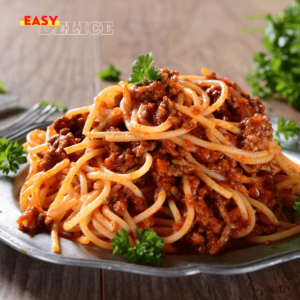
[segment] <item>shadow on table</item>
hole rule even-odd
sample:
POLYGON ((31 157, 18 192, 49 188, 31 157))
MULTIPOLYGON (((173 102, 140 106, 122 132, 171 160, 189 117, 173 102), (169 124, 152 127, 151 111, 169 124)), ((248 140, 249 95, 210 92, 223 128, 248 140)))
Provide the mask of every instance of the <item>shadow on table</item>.
POLYGON ((101 299, 101 283, 100 270, 87 268, 65 266, 49 263, 35 259, 20 253, 0 241, 0 299, 10 300, 21 299, 32 299, 55 300, 82 299, 97 300, 101 299))

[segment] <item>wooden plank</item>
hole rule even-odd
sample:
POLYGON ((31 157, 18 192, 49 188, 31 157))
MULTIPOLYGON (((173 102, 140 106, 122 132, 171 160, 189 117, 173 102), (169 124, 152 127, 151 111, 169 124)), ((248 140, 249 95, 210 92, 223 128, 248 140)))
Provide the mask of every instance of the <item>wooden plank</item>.
POLYGON ((119 300, 134 299, 155 300, 164 299, 187 299, 191 300, 196 299, 206 300, 215 299, 241 299, 246 300, 251 299, 274 300, 295 299, 300 299, 300 288, 299 284, 300 278, 300 260, 294 260, 280 265, 257 271, 252 273, 230 276, 210 275, 200 274, 192 276, 180 278, 162 278, 131 274, 122 272, 104 271, 104 299, 114 299, 119 300))
POLYGON ((299 287, 300 277, 299 273, 300 269, 300 260, 295 260, 273 267, 249 274, 249 278, 251 279, 252 285, 257 297, 257 299, 268 300, 300 299, 300 285, 299 287))
MULTIPOLYGON (((26 12, 32 16, 43 16, 47 11, 47 15, 58 15, 61 21, 74 21, 78 29, 80 21, 92 21, 91 7, 90 2, 78 1, 72 1, 72 5, 66 0, 57 2, 53 0, 37 5, 36 1, 30 1, 17 3, 4 0, 3 6, 0 12, 0 38, 2 42, 0 46, 0 81, 4 81, 9 92, 20 96, 20 106, 27 108, 44 99, 53 102, 64 102, 70 109, 92 103, 95 95, 95 81, 96 75, 94 69, 93 35, 38 35, 39 27, 20 27, 19 22, 26 12)), ((3 123, 8 123, 12 119, 4 119, 3 123)))
MULTIPOLYGON (((50 1, 37 3, 33 0, 22 2, 3 0, 0 12, 0 80, 6 81, 9 90, 20 95, 22 106, 28 107, 45 97, 51 101, 63 101, 71 108, 91 103, 94 96, 99 90, 98 83, 95 73, 109 63, 114 63, 122 69, 122 79, 127 79, 131 69, 130 65, 136 56, 153 50, 157 66, 180 70, 183 74, 198 73, 203 65, 221 76, 227 76, 242 86, 247 88, 244 76, 251 66, 253 53, 261 50, 261 37, 257 35, 243 35, 239 32, 245 26, 255 26, 244 21, 244 15, 252 13, 279 12, 289 1, 285 0, 245 1, 230 0, 225 3, 221 1, 160 1, 155 3, 147 1, 95 1, 50 1), (99 36, 38 36, 36 28, 21 28, 18 22, 23 13, 28 11, 33 15, 49 14, 61 16, 61 20, 85 21, 114 21, 114 36, 101 36, 101 45, 99 36)), ((104 271, 105 277, 101 284, 101 272, 91 269, 60 266, 38 261, 18 253, 1 243, 0 248, 0 299, 101 299, 103 291, 105 299, 162 299, 166 298, 183 299, 272 299, 283 299, 286 292, 290 300, 299 298, 298 278, 299 270, 299 260, 246 275, 232 276, 198 275, 185 278, 172 278, 166 279, 118 272, 104 271), (102 283, 105 290, 101 291, 102 283)), ((270 104, 275 114, 282 115, 282 106, 270 104)))
MULTIPOLYGON (((92 103, 95 95, 93 37, 89 35, 83 36, 60 36, 54 35, 44 36, 38 35, 38 27, 32 28, 20 27, 19 20, 26 14, 41 16, 45 14, 50 15, 58 15, 60 21, 75 21, 77 25, 79 21, 93 21, 90 2, 76 0, 71 2, 66 0, 58 1, 37 2, 33 0, 17 2, 3 0, 1 4, 0 17, 0 37, 1 41, 0 48, 0 80, 4 80, 9 91, 20 96, 20 105, 27 108, 42 99, 58 102, 65 102, 69 109, 92 103)), ((101 299, 102 295, 101 288, 101 271, 94 269, 62 266, 40 261, 19 253, 0 242, 0 299, 10 300, 15 299, 101 299)), ((4 119, 5 124, 10 119, 4 119)))
POLYGON ((105 299, 125 300, 134 299, 152 300, 169 299, 176 300, 187 299, 191 300, 196 299, 241 299, 246 300, 251 299, 255 299, 255 293, 252 287, 251 281, 247 275, 231 276, 206 275, 202 274, 187 277, 171 278, 162 278, 131 274, 122 272, 105 271, 104 280, 105 284, 104 289, 105 299))
POLYGON ((98 269, 94 269, 78 267, 63 266, 45 262, 27 256, 18 252, 1 242, 0 243, 0 300, 18 299, 26 300, 39 299, 48 300, 52 299, 59 300, 69 300, 82 299, 97 300, 101 299, 101 275, 98 269))
MULTIPOLYGON (((183 1, 179 0, 173 1, 161 1, 154 6, 152 2, 132 0, 120 3, 119 9, 115 9, 115 2, 107 1, 102 1, 99 10, 100 20, 114 20, 114 36, 101 36, 102 42, 100 46, 100 62, 103 69, 110 63, 117 65, 122 71, 122 80, 127 80, 131 71, 130 65, 138 56, 153 50, 156 66, 179 70, 183 74, 199 74, 202 66, 216 72, 218 76, 227 77, 232 81, 236 81, 244 90, 250 92, 250 87, 246 84, 245 76, 252 66, 252 58, 253 54, 263 50, 261 39, 262 34, 241 34, 242 28, 264 26, 265 21, 245 21, 244 16, 248 14, 262 14, 270 12, 278 13, 291 1, 285 0, 248 1, 244 2, 235 0, 223 1, 183 1)), ((287 118, 293 118, 300 123, 300 113, 282 102, 264 101, 266 108, 266 113, 287 118)), ((102 87, 107 86, 106 82, 102 83, 102 87)))
MULTIPOLYGON (((122 80, 127 80, 131 70, 130 64, 138 55, 153 51, 156 66, 179 70, 183 74, 199 74, 202 67, 215 71, 217 75, 226 77, 237 82, 244 90, 251 91, 245 80, 245 75, 251 68, 253 54, 263 50, 261 40, 262 36, 257 34, 250 34, 246 35, 241 33, 242 28, 264 26, 264 21, 246 22, 243 17, 248 14, 279 13, 290 1, 285 0, 247 1, 230 0, 226 1, 165 1, 155 2, 130 0, 120 4, 119 9, 114 9, 116 3, 102 0, 99 11, 100 19, 113 20, 115 25, 114 37, 103 36, 100 48, 100 64, 103 69, 111 62, 122 70, 122 80)), ((284 291, 288 291, 289 299, 296 299, 298 295, 295 284, 297 277, 292 281, 284 280, 284 284, 277 286, 277 278, 276 273, 282 274, 287 265, 296 273, 300 265, 300 260, 248 274, 232 276, 222 276, 201 274, 184 278, 168 278, 150 277, 120 272, 104 271, 104 299, 244 299, 284 299, 284 291)), ((266 113, 300 120, 300 113, 280 102, 271 102, 266 103, 266 113)), ((102 83, 103 88, 108 83, 102 83)))

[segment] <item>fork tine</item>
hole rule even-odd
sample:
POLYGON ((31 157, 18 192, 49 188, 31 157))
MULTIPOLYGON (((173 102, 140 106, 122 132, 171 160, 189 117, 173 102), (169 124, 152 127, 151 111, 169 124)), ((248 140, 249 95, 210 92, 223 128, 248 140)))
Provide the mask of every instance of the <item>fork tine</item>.
POLYGON ((29 126, 25 127, 22 131, 16 130, 11 133, 10 134, 5 136, 4 138, 8 139, 14 142, 21 139, 21 138, 26 137, 27 133, 35 129, 45 129, 54 122, 52 121, 44 121, 46 122, 32 124, 29 126))
POLYGON ((33 123, 35 123, 34 122, 40 114, 41 108, 36 109, 31 115, 29 115, 25 118, 18 124, 16 124, 5 130, 1 132, 0 133, 0 137, 6 135, 15 130, 17 130, 23 127, 25 127, 33 123))
POLYGON ((45 107, 41 109, 43 110, 38 111, 38 113, 34 116, 30 118, 31 119, 26 122, 26 126, 27 126, 34 123, 40 118, 48 112, 53 106, 50 104, 45 107))
POLYGON ((27 127, 34 123, 44 115, 54 107, 50 104, 43 108, 35 111, 32 115, 23 120, 22 124, 18 125, 17 127, 15 126, 12 128, 1 133, 2 136, 6 136, 11 135, 11 133, 16 131, 16 132, 20 130, 20 127, 27 127))
POLYGON ((25 118, 18 124, 16 124, 7 129, 0 132, 0 137, 10 134, 11 132, 15 130, 19 130, 33 123, 37 116, 38 118, 40 113, 41 108, 39 108, 33 112, 31 113, 33 114, 29 115, 25 118))
POLYGON ((37 103, 21 116, 15 120, 11 123, 3 126, 0 128, 0 132, 4 131, 8 129, 10 129, 15 126, 20 124, 22 121, 28 117, 33 113, 40 108, 41 103, 37 103))
POLYGON ((44 121, 54 113, 55 113, 57 109, 54 105, 52 108, 41 117, 36 121, 36 123, 40 123, 44 121))

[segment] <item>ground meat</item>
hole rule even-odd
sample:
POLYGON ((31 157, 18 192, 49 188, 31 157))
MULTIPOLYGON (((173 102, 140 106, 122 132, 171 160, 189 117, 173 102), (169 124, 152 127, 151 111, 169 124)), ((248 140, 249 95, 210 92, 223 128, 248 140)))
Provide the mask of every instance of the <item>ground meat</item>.
MULTIPOLYGON (((230 121, 232 118, 232 113, 230 110, 227 102, 225 102, 212 114, 216 117, 223 120, 230 121)), ((212 85, 212 86, 206 89, 206 92, 214 104, 220 97, 221 95, 221 87, 212 85)))
POLYGON ((112 131, 111 128, 119 128, 121 123, 123 122, 123 115, 121 109, 114 109, 110 115, 108 117, 107 123, 104 129, 105 130, 112 131))
POLYGON ((173 176, 177 177, 181 177, 188 174, 192 174, 194 171, 198 170, 198 167, 194 164, 190 163, 183 158, 172 158, 165 157, 162 155, 156 155, 154 158, 154 162, 152 166, 153 170, 160 176, 163 175, 167 175, 171 177, 173 176))
POLYGON ((65 116, 58 118, 54 123, 54 128, 57 134, 51 137, 48 141, 49 147, 46 151, 37 153, 37 156, 42 159, 39 164, 39 168, 43 170, 43 171, 47 171, 54 167, 58 163, 67 158, 76 161, 77 158, 75 154, 67 155, 64 149, 75 144, 80 142, 83 136, 82 131, 87 118, 87 114, 80 114, 74 116, 70 119, 65 116))
POLYGON ((191 243, 193 247, 198 247, 206 244, 207 243, 207 239, 202 235, 196 231, 194 231, 187 234, 186 239, 191 243))
POLYGON ((272 128, 272 124, 269 123, 270 119, 268 116, 260 114, 255 114, 253 117, 244 119, 241 123, 241 128, 243 132, 242 140, 240 142, 240 148, 247 149, 254 151, 259 151, 267 149, 268 143, 272 138, 273 129, 272 128))
POLYGON ((120 103, 123 98, 123 94, 121 93, 119 93, 115 95, 114 99, 115 103, 115 107, 119 107, 120 105, 120 103))
POLYGON ((180 91, 180 85, 178 79, 179 71, 170 71, 166 69, 160 69, 161 77, 156 81, 145 82, 145 83, 131 87, 130 90, 131 97, 141 102, 145 100, 150 101, 156 101, 163 98, 164 96, 173 97, 177 95, 180 91))
POLYGON ((45 171, 47 171, 51 169, 58 163, 67 158, 71 159, 75 157, 75 154, 68 156, 64 149, 65 148, 74 145, 76 142, 72 133, 71 133, 69 128, 65 128, 60 131, 60 133, 55 135, 48 140, 49 147, 46 151, 37 153, 37 156, 43 160, 40 163, 40 167, 45 171))
POLYGON ((224 158, 224 154, 221 152, 208 149, 203 147, 197 146, 197 150, 193 155, 199 162, 204 164, 211 163, 218 161, 223 158, 224 158))
POLYGON ((236 146, 238 142, 238 136, 236 136, 231 133, 225 129, 221 127, 217 127, 217 130, 228 140, 234 145, 236 146))
POLYGON ((136 142, 132 143, 132 151, 136 156, 137 157, 142 157, 145 153, 153 151, 157 146, 159 144, 155 141, 153 142, 149 142, 144 141, 140 142, 136 142))
POLYGON ((243 170, 240 168, 231 166, 230 162, 229 162, 228 158, 223 158, 219 160, 212 163, 207 164, 207 167, 211 170, 222 175, 229 180, 228 181, 228 182, 232 188, 236 189, 240 189, 242 185, 243 181, 243 170))
POLYGON ((49 217, 47 215, 42 209, 36 206, 29 206, 19 219, 18 218, 17 222, 19 226, 18 229, 22 231, 24 231, 34 229, 38 227, 43 228, 49 230, 51 230, 53 220, 49 217))
POLYGON ((270 175, 264 175, 260 176, 256 176, 253 178, 257 178, 257 182, 254 184, 249 184, 248 187, 249 196, 254 198, 258 200, 271 209, 276 203, 276 198, 278 195, 278 191, 273 179, 270 175))
POLYGON ((221 234, 225 223, 215 217, 213 212, 207 205, 204 200, 200 197, 199 197, 195 204, 195 211, 197 215, 197 220, 199 227, 203 230, 211 230, 214 234, 219 235, 221 234))
MULTIPOLYGON (((173 244, 179 253, 207 253, 214 255, 221 253, 234 244, 236 239, 230 238, 231 231, 236 232, 241 230, 249 224, 241 219, 241 213, 233 198, 227 199, 208 186, 198 176, 199 167, 187 161, 185 157, 190 152, 196 160, 207 168, 225 177, 227 183, 231 188, 246 193, 246 186, 250 196, 272 209, 278 192, 272 176, 282 170, 275 159, 265 164, 247 166, 251 171, 244 171, 238 162, 219 151, 215 151, 195 145, 190 140, 183 140, 184 148, 171 140, 149 140, 130 142, 109 142, 103 139, 105 152, 102 157, 105 167, 114 172, 123 174, 129 171, 139 169, 144 162, 144 153, 150 153, 152 157, 152 165, 147 173, 132 181, 144 194, 145 199, 138 197, 129 189, 121 184, 112 182, 110 195, 103 200, 115 214, 122 217, 127 210, 133 218, 155 203, 161 190, 165 189, 167 197, 163 207, 168 207, 169 200, 173 199, 181 214, 181 221, 173 225, 172 232, 178 232, 185 223, 187 216, 186 199, 194 206, 194 216, 189 232, 173 244), (185 196, 182 177, 188 175, 192 196, 185 196), (255 178, 255 184, 243 184, 245 176, 255 178), (232 229, 230 222, 237 226, 232 229)), ((170 126, 169 131, 181 128, 189 129, 191 134, 204 141, 209 141, 206 128, 193 122, 191 118, 175 109, 175 102, 181 90, 177 71, 162 70, 160 79, 130 87, 130 92, 133 108, 138 108, 138 123, 148 126, 158 126, 167 121, 170 126)), ((266 149, 272 137, 272 129, 267 116, 263 115, 264 107, 257 97, 252 98, 235 83, 226 79, 221 79, 228 87, 228 95, 223 104, 212 115, 206 116, 240 123, 241 136, 236 135, 217 125, 217 130, 229 141, 238 148, 260 151, 266 149)), ((68 118, 64 116, 55 121, 54 126, 57 134, 48 141, 50 149, 36 155, 41 158, 41 169, 48 170, 66 157, 75 162, 78 158, 75 153, 68 156, 63 149, 81 141, 83 137, 82 132, 88 113, 68 118)), ((39 227, 51 227, 52 220, 37 207, 29 208, 18 221, 21 230, 39 227)), ((123 120, 123 112, 119 107, 124 95, 120 91, 114 98, 115 107, 102 131, 128 131, 123 120)), ((278 231, 281 227, 262 224, 262 220, 258 218, 252 235, 265 235, 278 231)), ((217 84, 203 88, 211 99, 210 104, 215 103, 221 97, 222 87, 217 84)), ((152 215, 138 224, 139 228, 148 229, 154 226, 154 219, 152 215)), ((75 177, 74 193, 80 194, 79 180, 75 177)), ((91 128, 95 128, 103 118, 100 113, 91 128)), ((201 113, 199 108, 194 106, 190 110, 196 114, 201 113)), ((158 212, 157 217, 166 217, 161 213, 166 212, 162 207, 158 212)), ((99 110, 107 109, 108 105, 103 101, 99 110)), ((90 167, 96 167, 96 159, 89 162, 90 167)), ((206 79, 217 79, 214 72, 206 79)), ((93 187, 94 181, 88 180, 89 189, 93 187)), ((286 193, 292 193, 290 189, 286 193)), ((57 192, 52 190, 51 194, 57 192)))
POLYGON ((265 106, 262 103, 258 97, 253 97, 250 101, 250 105, 252 106, 255 113, 258 113, 263 114, 265 110, 265 106))
POLYGON ((166 97, 164 97, 164 101, 161 102, 156 111, 156 112, 153 116, 153 123, 156 127, 157 126, 165 122, 167 119, 169 115, 165 101, 166 97))
POLYGON ((161 124, 168 120, 168 122, 172 124, 175 129, 180 128, 186 123, 188 123, 191 119, 187 116, 177 111, 175 108, 174 102, 168 97, 164 96, 162 100, 155 103, 144 103, 140 113, 140 117, 147 122, 156 126, 161 124))
POLYGON ((112 171, 114 171, 120 173, 124 173, 129 169, 136 165, 138 161, 133 152, 132 149, 128 148, 125 150, 114 143, 110 142, 106 142, 105 144, 105 148, 109 154, 109 156, 105 159, 104 163, 107 168, 112 171))
POLYGON ((236 221, 241 217, 241 213, 238 207, 235 208, 228 212, 228 216, 229 216, 231 222, 235 222, 236 221))
MULTIPOLYGON (((152 171, 152 176, 155 182, 156 186, 158 190, 163 189, 165 189, 168 197, 174 196, 175 199, 179 200, 181 197, 181 193, 176 185, 176 177, 174 176, 169 176, 161 172, 159 176, 158 172, 152 171)), ((157 163, 155 164, 159 167, 157 168, 161 168, 157 163)))
POLYGON ((111 190, 109 198, 105 200, 105 203, 110 205, 111 209, 117 214, 122 216, 125 212, 128 206, 127 199, 123 192, 124 192, 124 187, 120 184, 116 184, 111 190))
MULTIPOLYGON (((225 250, 228 245, 230 229, 225 226, 225 222, 217 218, 215 209, 219 210, 217 206, 213 208, 205 202, 210 202, 211 193, 210 189, 206 186, 199 187, 199 179, 193 176, 189 176, 189 179, 194 191, 193 193, 195 213, 193 229, 184 236, 180 241, 176 243, 177 248, 181 250, 181 252, 192 253, 209 253, 213 255, 217 254, 225 250)), ((173 233, 178 232, 185 222, 185 216, 183 216, 181 222, 174 225, 173 228, 173 233)), ((213 194, 217 197, 219 195, 213 194)), ((221 197, 218 198, 222 201, 221 197)))
POLYGON ((206 135, 205 128, 203 126, 199 125, 200 126, 196 126, 198 127, 192 131, 192 134, 197 137, 203 140, 206 140, 207 142, 208 139, 206 135))
POLYGON ((67 128, 71 130, 69 131, 73 134, 74 138, 83 138, 82 133, 83 128, 85 124, 88 115, 89 114, 85 113, 84 114, 80 114, 73 116, 70 120, 67 116, 63 116, 61 117, 56 119, 54 123, 54 128, 57 133, 59 133, 62 129, 67 128))
MULTIPOLYGON (((228 87, 228 96, 226 100, 213 114, 216 118, 221 119, 228 121, 235 121, 239 122, 245 118, 252 117, 255 113, 259 113, 263 114, 264 110, 264 105, 260 101, 258 97, 250 98, 249 94, 242 90, 235 82, 231 82, 226 78, 222 78, 218 80, 222 80, 228 87)), ((221 87, 213 85, 205 89, 207 93, 214 103, 219 99, 221 93, 221 87)))
POLYGON ((179 146, 172 141, 170 140, 162 140, 161 146, 159 150, 160 152, 161 153, 165 155, 167 153, 174 157, 185 157, 188 153, 189 152, 187 149, 180 146, 179 146))
MULTIPOLYGON (((152 121, 154 125, 158 126, 159 125, 163 123, 167 120, 169 116, 173 116, 172 121, 174 124, 175 122, 177 126, 179 122, 179 121, 174 119, 177 117, 178 117, 178 113, 176 109, 175 108, 174 102, 169 98, 166 95, 165 97, 164 95, 163 100, 159 105, 155 113, 154 113, 152 121)), ((185 121, 184 117, 182 123, 186 122, 185 121)))
POLYGON ((210 163, 206 166, 213 171, 218 173, 224 176, 225 176, 226 173, 229 172, 229 171, 231 167, 227 159, 226 158, 222 158, 214 163, 210 163))
POLYGON ((281 167, 280 167, 275 159, 273 159, 268 163, 256 165, 248 165, 248 169, 249 167, 251 169, 250 173, 254 173, 262 171, 269 174, 273 176, 277 174, 281 171, 281 167))
POLYGON ((228 182, 232 188, 238 190, 242 187, 243 179, 243 171, 241 168, 235 167, 231 167, 228 172, 227 172, 225 176, 228 180, 228 182))
POLYGON ((261 225, 255 224, 253 231, 249 234, 254 236, 263 235, 269 235, 276 232, 280 229, 280 226, 278 226, 271 224, 267 224, 261 225))
POLYGON ((105 204, 109 204, 109 205, 113 212, 114 212, 118 215, 123 216, 128 207, 132 206, 131 209, 136 212, 141 212, 148 208, 147 207, 146 203, 142 198, 138 197, 129 189, 120 184, 116 184, 111 190, 111 192, 109 198, 105 200, 105 204))
POLYGON ((145 119, 146 121, 151 123, 152 125, 153 119, 154 114, 155 116, 155 112, 157 108, 157 107, 156 103, 151 103, 151 102, 146 104, 146 103, 142 105, 142 108, 140 112, 140 115, 144 121, 145 119))

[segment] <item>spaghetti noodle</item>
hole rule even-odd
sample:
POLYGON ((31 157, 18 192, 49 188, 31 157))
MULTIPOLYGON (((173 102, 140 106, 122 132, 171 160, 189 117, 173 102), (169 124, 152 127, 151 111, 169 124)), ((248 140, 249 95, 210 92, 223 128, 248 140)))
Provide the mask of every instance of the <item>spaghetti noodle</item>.
POLYGON ((136 228, 153 229, 164 239, 165 245, 164 251, 168 253, 208 253, 215 255, 247 243, 266 243, 288 237, 300 232, 295 220, 288 217, 300 191, 300 167, 283 155, 277 142, 272 141, 272 128, 269 117, 264 114, 264 107, 257 97, 252 98, 235 83, 224 79, 218 79, 215 74, 203 69, 204 76, 179 76, 179 72, 162 69, 160 79, 137 85, 121 82, 116 86, 105 88, 95 99, 93 105, 72 110, 57 120, 45 131, 37 130, 29 134, 25 145, 31 169, 20 194, 20 206, 23 214, 18 221, 20 231, 42 226, 51 231, 54 252, 60 251, 59 236, 84 244, 89 244, 106 249, 112 249, 110 244, 115 232, 124 229, 129 233, 131 246, 137 239, 136 228))

